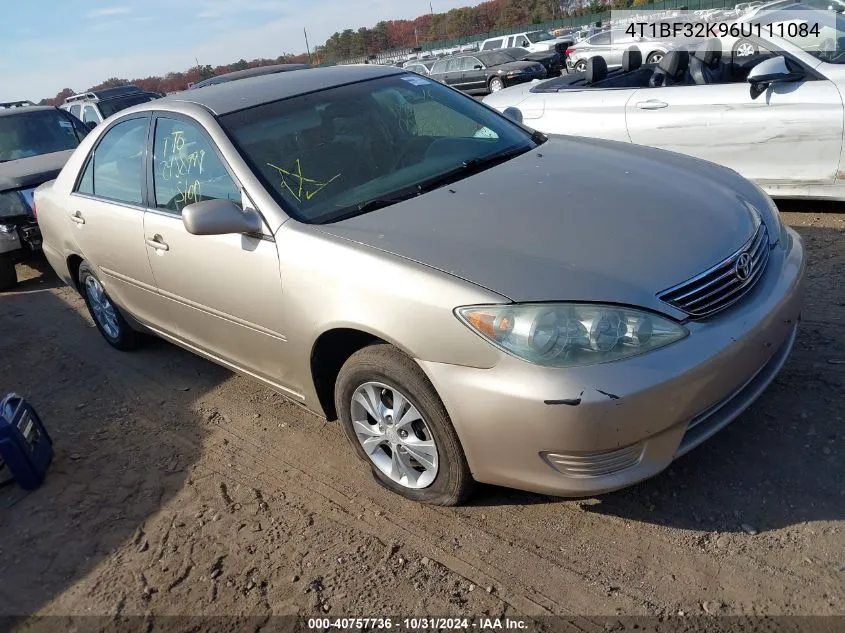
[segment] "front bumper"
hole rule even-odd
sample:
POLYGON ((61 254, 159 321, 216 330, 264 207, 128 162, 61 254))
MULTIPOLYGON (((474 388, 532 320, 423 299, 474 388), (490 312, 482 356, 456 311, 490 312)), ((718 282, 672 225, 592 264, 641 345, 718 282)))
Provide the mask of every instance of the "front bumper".
POLYGON ((773 248, 765 274, 741 302, 708 320, 686 323, 691 336, 663 349, 624 361, 570 369, 541 368, 504 354, 495 368, 481 369, 420 361, 451 415, 475 479, 481 482, 561 496, 587 496, 625 487, 653 476, 732 421, 762 393, 785 363, 794 341, 804 290, 805 255, 801 238, 789 229, 785 244, 773 248))

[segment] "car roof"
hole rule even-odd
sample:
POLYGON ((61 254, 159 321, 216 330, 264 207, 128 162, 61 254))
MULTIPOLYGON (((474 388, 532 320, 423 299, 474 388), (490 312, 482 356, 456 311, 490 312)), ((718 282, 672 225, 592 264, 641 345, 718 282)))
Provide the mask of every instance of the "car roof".
POLYGON ((0 117, 7 116, 12 116, 16 114, 30 113, 33 112, 51 110, 56 110, 57 108, 50 106, 15 106, 17 107, 0 108, 0 117))
POLYGON ((278 64, 274 65, 260 66, 227 73, 215 76, 195 83, 190 89, 194 89, 249 77, 282 72, 288 72, 310 68, 309 64, 278 64))
POLYGON ((191 103, 201 105, 218 116, 268 103, 322 90, 382 77, 407 73, 401 68, 371 64, 304 69, 288 72, 269 74, 183 91, 146 104, 138 110, 158 109, 163 104, 191 103))

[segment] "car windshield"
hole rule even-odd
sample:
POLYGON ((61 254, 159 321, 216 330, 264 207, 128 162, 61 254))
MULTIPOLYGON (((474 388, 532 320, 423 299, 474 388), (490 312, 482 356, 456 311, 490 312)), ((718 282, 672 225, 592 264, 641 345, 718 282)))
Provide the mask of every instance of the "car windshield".
POLYGON ((542 141, 507 119, 470 98, 433 81, 406 72, 278 101, 221 116, 220 120, 244 158, 287 213, 306 223, 325 223, 371 211, 457 181, 531 149, 542 141))
POLYGON ((4 162, 24 158, 73 149, 77 147, 83 136, 72 122, 70 115, 55 109, 7 114, 0 116, 0 162, 4 162))
POLYGON ((536 43, 550 40, 555 39, 553 35, 546 31, 539 31, 526 34, 526 36, 531 43, 536 43))
POLYGON ((104 118, 106 118, 120 111, 135 105, 154 100, 157 97, 148 93, 142 93, 138 94, 132 94, 105 100, 98 103, 101 112, 104 118))
POLYGON ((513 62, 515 59, 512 55, 504 51, 497 51, 491 52, 480 53, 476 56, 486 67, 490 67, 513 62))

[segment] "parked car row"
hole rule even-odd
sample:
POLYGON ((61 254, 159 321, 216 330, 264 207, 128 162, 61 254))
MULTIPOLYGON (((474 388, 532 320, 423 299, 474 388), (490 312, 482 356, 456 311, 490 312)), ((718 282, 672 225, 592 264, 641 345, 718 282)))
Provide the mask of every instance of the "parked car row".
MULTIPOLYGON (((485 98, 485 103, 545 133, 581 135, 652 146, 695 156, 729 167, 758 184, 771 195, 845 200, 845 160, 842 149, 845 83, 845 50, 842 46, 811 48, 801 38, 752 37, 753 55, 738 55, 733 44, 715 38, 703 43, 691 54, 684 48, 670 50, 657 64, 642 64, 642 52, 632 46, 619 70, 608 72, 610 64, 598 55, 587 60, 585 72, 504 90, 485 98)), ((845 15, 835 14, 836 24, 822 27, 821 40, 845 42, 845 15)), ((793 18, 800 13, 792 6, 759 17, 760 21, 793 18)), ((807 6, 805 20, 826 24, 830 20, 807 6)))

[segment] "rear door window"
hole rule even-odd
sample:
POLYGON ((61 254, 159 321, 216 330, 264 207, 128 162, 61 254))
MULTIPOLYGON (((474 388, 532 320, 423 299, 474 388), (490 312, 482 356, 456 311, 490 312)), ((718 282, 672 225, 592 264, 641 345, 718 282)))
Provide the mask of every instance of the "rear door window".
POLYGON ((448 64, 448 60, 443 60, 435 63, 432 69, 431 74, 442 74, 447 72, 448 64))
POLYGON ((141 205, 143 201, 143 160, 148 122, 147 117, 121 121, 106 132, 90 156, 82 177, 77 187, 77 192, 119 202, 135 205, 141 205))
POLYGON ((90 105, 85 105, 83 112, 83 116, 82 120, 86 123, 92 122, 98 124, 100 121, 98 116, 94 107, 90 105))

